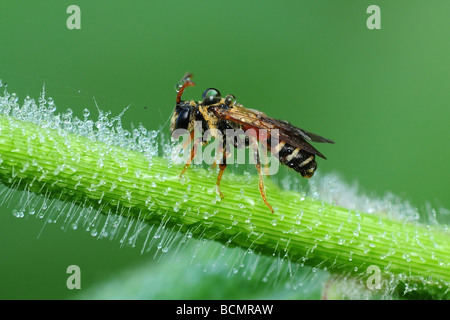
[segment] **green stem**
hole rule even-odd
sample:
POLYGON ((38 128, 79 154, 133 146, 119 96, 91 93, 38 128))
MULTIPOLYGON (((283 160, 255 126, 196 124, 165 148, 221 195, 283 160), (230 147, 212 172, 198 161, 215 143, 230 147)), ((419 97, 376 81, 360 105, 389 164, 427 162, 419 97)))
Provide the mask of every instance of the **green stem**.
POLYGON ((226 198, 220 200, 215 189, 216 172, 196 168, 187 170, 185 179, 179 179, 181 167, 169 164, 165 159, 158 157, 149 158, 140 152, 128 150, 111 144, 92 141, 87 137, 71 134, 63 130, 45 128, 30 122, 21 121, 6 115, 0 115, 0 181, 5 184, 43 194, 51 194, 59 198, 99 207, 106 213, 114 213, 119 205, 125 207, 128 215, 142 219, 151 224, 163 223, 185 233, 266 254, 288 259, 292 262, 323 268, 342 275, 353 275, 365 279, 370 275, 365 272, 371 264, 379 267, 384 278, 424 288, 429 292, 445 292, 450 282, 450 244, 448 232, 436 226, 427 226, 392 220, 381 214, 360 213, 313 199, 303 197, 295 192, 281 190, 266 178, 266 189, 269 202, 275 207, 275 214, 271 213, 261 200, 258 189, 257 178, 226 173, 220 187, 226 198))

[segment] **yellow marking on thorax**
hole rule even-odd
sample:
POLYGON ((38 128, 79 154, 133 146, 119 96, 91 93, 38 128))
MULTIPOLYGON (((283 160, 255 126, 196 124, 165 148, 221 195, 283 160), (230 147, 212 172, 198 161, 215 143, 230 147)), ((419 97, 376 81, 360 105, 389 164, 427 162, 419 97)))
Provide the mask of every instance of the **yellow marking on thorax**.
POLYGON ((200 105, 199 108, 198 106, 200 112, 207 123, 209 129, 212 129, 212 132, 211 132, 214 137, 217 138, 217 134, 214 134, 214 129, 217 129, 218 118, 216 116, 212 115, 208 112, 208 108, 200 105))

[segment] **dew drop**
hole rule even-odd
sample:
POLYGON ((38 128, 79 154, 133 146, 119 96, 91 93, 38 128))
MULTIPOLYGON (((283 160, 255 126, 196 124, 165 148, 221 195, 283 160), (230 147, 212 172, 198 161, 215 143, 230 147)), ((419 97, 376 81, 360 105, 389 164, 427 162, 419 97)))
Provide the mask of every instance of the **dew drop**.
POLYGON ((404 258, 406 262, 410 262, 411 260, 410 255, 408 254, 403 254, 402 256, 403 260, 404 258))
POLYGON ((225 97, 225 104, 228 106, 234 106, 236 102, 236 99, 234 95, 230 94, 225 97))
POLYGON ((180 80, 175 86, 175 89, 177 93, 178 93, 183 86, 185 82, 184 80, 180 80))
POLYGON ((23 218, 24 216, 24 211, 20 210, 18 210, 14 209, 12 212, 14 217, 15 216, 17 218, 23 218))

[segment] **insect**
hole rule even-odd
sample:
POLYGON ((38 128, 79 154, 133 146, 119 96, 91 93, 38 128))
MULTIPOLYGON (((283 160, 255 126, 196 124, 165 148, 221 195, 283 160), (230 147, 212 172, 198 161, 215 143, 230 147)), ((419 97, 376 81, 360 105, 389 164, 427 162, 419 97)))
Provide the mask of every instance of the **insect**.
MULTIPOLYGON (((315 155, 327 159, 308 142, 334 143, 333 141, 294 126, 286 121, 273 119, 261 112, 256 110, 244 108, 241 104, 237 103, 235 97, 230 94, 223 98, 218 90, 213 88, 206 89, 202 96, 202 101, 198 102, 191 100, 186 102, 181 99, 184 91, 187 87, 196 85, 192 80, 193 74, 187 73, 176 86, 177 93, 175 109, 171 118, 171 132, 177 129, 183 129, 189 131, 192 140, 194 136, 194 123, 200 120, 202 133, 209 129, 219 129, 225 139, 226 129, 240 129, 245 131, 251 129, 257 131, 263 129, 267 130, 268 136, 276 130, 279 136, 277 145, 267 144, 267 149, 273 154, 277 154, 280 163, 292 168, 306 178, 312 177, 317 167, 315 155)), ((273 214, 274 210, 266 198, 259 154, 256 151, 256 160, 255 164, 259 177, 259 189, 262 199, 273 214)), ((217 190, 220 196, 224 197, 220 190, 220 182, 227 165, 226 159, 229 155, 224 146, 223 151, 223 161, 219 165, 219 171, 216 182, 217 190)), ((198 141, 194 141, 189 157, 180 175, 181 178, 196 155, 198 141)), ((249 147, 249 140, 245 139, 245 147, 249 147)))

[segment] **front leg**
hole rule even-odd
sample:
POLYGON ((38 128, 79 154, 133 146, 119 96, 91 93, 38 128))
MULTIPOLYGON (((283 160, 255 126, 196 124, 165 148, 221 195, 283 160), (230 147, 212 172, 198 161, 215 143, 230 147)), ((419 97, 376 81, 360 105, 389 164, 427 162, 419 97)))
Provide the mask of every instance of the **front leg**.
MULTIPOLYGON (((180 175, 180 178, 182 178, 184 174, 187 169, 191 164, 197 153, 198 145, 200 141, 199 139, 195 139, 193 142, 190 154, 190 156, 187 161, 180 175)), ((190 135, 190 139, 189 139, 187 144, 183 148, 187 147, 187 146, 192 140, 194 137, 194 131, 191 131, 190 135)))

